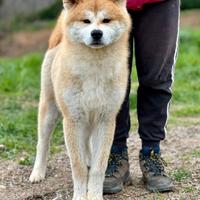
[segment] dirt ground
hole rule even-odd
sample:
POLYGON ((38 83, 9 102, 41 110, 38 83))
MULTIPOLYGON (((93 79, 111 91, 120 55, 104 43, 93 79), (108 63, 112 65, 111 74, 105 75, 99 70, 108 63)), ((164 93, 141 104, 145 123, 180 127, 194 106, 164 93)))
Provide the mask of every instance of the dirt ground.
MULTIPOLYGON (((189 127, 179 127, 173 128, 168 131, 167 139, 162 144, 162 148, 163 156, 168 164, 167 171, 172 173, 179 169, 183 168, 188 171, 190 175, 186 178, 179 182, 174 180, 175 188, 173 192, 161 194, 153 194, 146 191, 141 180, 141 174, 138 163, 138 154, 140 147, 140 140, 137 134, 132 133, 129 142, 129 151, 131 168, 131 172, 133 180, 133 185, 128 187, 121 193, 114 195, 105 196, 105 200, 124 200, 163 199, 178 200, 182 199, 187 200, 200 200, 200 156, 192 156, 192 152, 200 148, 199 142, 200 140, 200 126, 191 126, 189 127)), ((68 158, 63 148, 63 152, 55 155, 50 159, 48 167, 47 177, 43 182, 35 184, 28 183, 28 179, 31 171, 32 166, 21 166, 13 161, 4 161, 0 163, 0 200, 54 200, 52 199, 60 200, 71 200, 72 196, 72 185, 71 172, 68 158)))
MULTIPOLYGON (((50 29, 46 29, 44 30, 34 31, 28 32, 20 31, 16 33, 7 34, 3 33, 2 34, 0 30, 0 56, 7 56, 5 57, 12 56, 16 57, 26 53, 37 52, 44 52, 46 49, 48 45, 48 39, 50 35, 52 30, 50 29)), ((186 27, 190 28, 195 27, 200 27, 200 11, 198 10, 196 11, 190 11, 184 12, 184 13, 181 17, 181 27, 186 27)))
POLYGON ((48 39, 51 33, 51 30, 47 29, 43 30, 41 30, 29 32, 25 31, 27 32, 22 31, 15 33, 5 34, 1 33, 0 36, 0 56, 9 57, 15 57, 23 55, 27 53, 36 52, 44 52, 47 47, 48 43, 48 39))

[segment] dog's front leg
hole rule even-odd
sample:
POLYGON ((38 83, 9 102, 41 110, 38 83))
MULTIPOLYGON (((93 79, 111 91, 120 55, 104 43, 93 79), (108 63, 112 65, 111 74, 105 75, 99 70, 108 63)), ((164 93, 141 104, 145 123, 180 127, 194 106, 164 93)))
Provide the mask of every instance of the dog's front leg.
POLYGON ((84 134, 84 130, 85 130, 83 125, 78 123, 74 123, 74 121, 66 118, 65 117, 63 121, 64 131, 65 141, 69 156, 71 165, 73 182, 74 186, 74 191, 73 200, 87 200, 87 191, 88 171, 86 159, 86 154, 84 146, 84 140, 82 140, 82 135, 84 134))
POLYGON ((49 149, 50 137, 56 123, 56 121, 58 117, 58 111, 55 100, 54 95, 53 87, 51 79, 51 73, 50 73, 53 60, 57 50, 56 48, 51 50, 47 52, 43 62, 42 68, 41 79, 41 84, 40 101, 39 105, 38 124, 38 136, 37 151, 36 158, 33 170, 29 179, 32 182, 38 182, 44 179, 46 171, 48 155, 49 149))
POLYGON ((94 133, 93 134, 93 140, 92 158, 91 167, 89 172, 88 189, 88 200, 103 200, 103 184, 105 176, 105 172, 107 167, 107 164, 113 139, 115 127, 115 118, 111 119, 113 120, 103 121, 98 123, 94 133))

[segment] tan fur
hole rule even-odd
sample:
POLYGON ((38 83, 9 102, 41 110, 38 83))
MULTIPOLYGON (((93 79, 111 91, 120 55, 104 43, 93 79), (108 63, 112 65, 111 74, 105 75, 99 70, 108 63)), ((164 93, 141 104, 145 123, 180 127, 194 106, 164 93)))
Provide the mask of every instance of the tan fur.
POLYGON ((57 21, 57 23, 50 37, 49 42, 49 49, 53 49, 54 48, 59 44, 61 43, 62 39, 62 25, 63 17, 64 13, 62 12, 59 17, 57 21))
MULTIPOLYGON (((113 7, 113 4, 111 4, 106 0, 96 1, 92 0, 82 0, 82 2, 79 6, 79 7, 72 11, 70 14, 69 20, 70 22, 74 20, 79 20, 83 19, 83 12, 86 8, 90 10, 92 10, 95 12, 99 9, 103 9, 105 4, 109 4, 106 6, 108 7, 108 11, 112 13, 111 18, 116 20, 121 19, 123 15, 118 7, 113 7), (85 2, 87 1, 87 7, 85 6, 85 2)), ((51 49, 55 47, 62 42, 62 36, 63 35, 62 30, 62 23, 64 19, 64 10, 60 15, 57 21, 57 23, 50 37, 49 42, 49 49, 51 49)), ((118 2, 115 0, 113 0, 113 2, 118 2)))
MULTIPOLYGON (((70 159, 74 184, 74 195, 73 200, 102 200, 102 189, 104 177, 115 128, 115 120, 125 96, 128 77, 128 37, 130 26, 130 20, 125 8, 122 4, 122 0, 67 0, 63 2, 67 9, 67 15, 64 10, 58 19, 57 24, 49 40, 49 49, 46 54, 42 67, 41 84, 41 90, 38 121, 38 141, 36 161, 33 171, 30 178, 30 182, 36 182, 42 180, 45 176, 50 136, 58 115, 58 110, 61 111, 63 118, 63 126, 66 145, 70 159), (105 9, 111 20, 126 23, 126 30, 118 40, 107 46, 97 49, 93 49, 81 43, 77 43, 72 41, 66 31, 72 22, 85 20, 85 10, 90 10, 93 14, 105 9), (88 172, 88 164, 91 168, 88 172)), ((101 26, 101 22, 98 22, 98 26, 101 26)))

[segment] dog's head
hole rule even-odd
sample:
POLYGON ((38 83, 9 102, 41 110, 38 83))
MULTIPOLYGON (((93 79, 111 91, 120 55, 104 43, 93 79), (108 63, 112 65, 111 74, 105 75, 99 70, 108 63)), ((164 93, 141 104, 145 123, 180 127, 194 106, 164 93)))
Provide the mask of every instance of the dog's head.
POLYGON ((63 0, 63 4, 66 12, 64 22, 64 30, 65 34, 72 42, 84 44, 92 48, 100 48, 111 44, 118 40, 130 27, 130 21, 129 16, 126 9, 126 0, 63 0))

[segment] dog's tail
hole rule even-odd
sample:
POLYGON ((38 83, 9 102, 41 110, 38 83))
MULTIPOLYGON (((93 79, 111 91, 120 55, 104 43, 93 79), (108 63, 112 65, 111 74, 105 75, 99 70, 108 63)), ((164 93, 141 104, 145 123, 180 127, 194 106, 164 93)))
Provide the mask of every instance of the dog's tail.
POLYGON ((62 11, 58 19, 55 27, 51 35, 49 40, 49 44, 48 49, 52 49, 54 48, 61 43, 62 39, 62 22, 64 13, 62 11))

